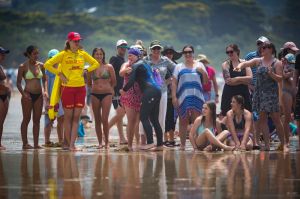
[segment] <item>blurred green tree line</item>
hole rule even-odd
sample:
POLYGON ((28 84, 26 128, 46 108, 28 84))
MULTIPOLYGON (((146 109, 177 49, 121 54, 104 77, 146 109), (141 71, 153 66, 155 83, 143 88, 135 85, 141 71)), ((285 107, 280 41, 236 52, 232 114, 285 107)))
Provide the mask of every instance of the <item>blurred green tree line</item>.
POLYGON ((103 47, 107 54, 107 59, 115 53, 115 44, 118 39, 123 38, 127 40, 131 46, 137 38, 143 40, 145 47, 149 46, 151 40, 158 39, 164 44, 172 44, 179 52, 185 44, 192 44, 195 48, 196 54, 203 53, 207 55, 217 69, 226 58, 225 48, 228 44, 235 43, 239 45, 242 57, 249 51, 256 50, 255 41, 261 34, 269 37, 275 44, 278 50, 285 41, 293 41, 300 46, 300 26, 299 21, 300 15, 297 11, 300 7, 300 1, 286 0, 276 0, 272 1, 262 0, 199 0, 195 1, 191 0, 153 0, 149 1, 139 0, 128 0, 124 1, 108 0, 12 0, 8 7, 0 7, 0 45, 11 50, 5 64, 10 67, 17 67, 25 59, 23 53, 28 45, 37 45, 41 53, 41 61, 45 61, 47 53, 51 48, 63 49, 67 33, 71 31, 79 32, 84 39, 82 43, 85 49, 90 53, 94 47, 103 47))

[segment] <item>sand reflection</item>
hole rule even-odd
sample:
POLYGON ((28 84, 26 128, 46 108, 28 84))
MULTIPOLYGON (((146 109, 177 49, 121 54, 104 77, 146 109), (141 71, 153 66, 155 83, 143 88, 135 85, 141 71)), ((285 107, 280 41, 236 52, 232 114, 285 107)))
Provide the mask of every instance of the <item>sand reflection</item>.
POLYGON ((300 158, 298 153, 285 154, 274 152, 248 153, 198 153, 174 151, 171 150, 157 153, 145 152, 127 153, 105 152, 87 153, 89 154, 51 151, 37 152, 22 152, 18 154, 0 153, 0 198, 120 198, 124 199, 131 198, 236 198, 271 197, 275 195, 283 198, 300 196, 300 158))

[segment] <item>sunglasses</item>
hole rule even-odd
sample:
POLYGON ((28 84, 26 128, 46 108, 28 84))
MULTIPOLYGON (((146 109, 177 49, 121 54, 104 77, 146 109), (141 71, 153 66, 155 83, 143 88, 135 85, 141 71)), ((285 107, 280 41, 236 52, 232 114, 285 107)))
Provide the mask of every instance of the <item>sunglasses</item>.
POLYGON ((184 51, 181 53, 186 54, 192 54, 194 52, 192 51, 184 51))
POLYGON ((159 47, 153 47, 152 50, 161 50, 161 48, 159 47))
POLYGON ((166 54, 173 54, 173 52, 171 51, 167 51, 166 54))
POLYGON ((226 54, 233 54, 234 51, 226 51, 226 54))
POLYGON ((264 49, 269 48, 270 49, 272 47, 268 46, 263 46, 260 48, 264 49))
POLYGON ((256 43, 258 47, 259 46, 263 44, 263 42, 258 42, 256 43))

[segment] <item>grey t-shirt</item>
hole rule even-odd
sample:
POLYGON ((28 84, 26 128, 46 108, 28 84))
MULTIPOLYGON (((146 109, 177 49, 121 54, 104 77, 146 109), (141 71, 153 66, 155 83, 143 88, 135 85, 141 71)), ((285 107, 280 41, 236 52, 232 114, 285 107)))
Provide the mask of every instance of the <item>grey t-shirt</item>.
POLYGON ((176 64, 166 57, 165 56, 161 56, 159 61, 157 64, 153 64, 152 61, 151 56, 148 56, 144 58, 145 62, 152 67, 158 69, 160 73, 161 78, 163 82, 161 89, 162 93, 165 92, 167 92, 167 88, 166 79, 170 78, 173 72, 175 67, 176 67, 176 64))

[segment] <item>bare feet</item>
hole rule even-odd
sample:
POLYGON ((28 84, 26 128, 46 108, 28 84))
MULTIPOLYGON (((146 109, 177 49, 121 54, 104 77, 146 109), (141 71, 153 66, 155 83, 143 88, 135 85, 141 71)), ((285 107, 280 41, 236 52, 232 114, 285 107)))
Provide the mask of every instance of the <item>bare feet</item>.
POLYGON ((65 144, 63 144, 62 149, 65 150, 69 150, 69 146, 65 144))
POLYGON ((266 146, 262 147, 261 146, 261 151, 270 151, 270 147, 266 146))
POLYGON ((185 146, 181 145, 180 144, 179 150, 181 151, 185 151, 185 146))
POLYGON ((0 150, 7 150, 5 149, 7 148, 2 145, 0 145, 0 150))
POLYGON ((235 150, 235 147, 233 146, 228 146, 224 148, 224 151, 231 151, 235 150))
POLYGON ((119 145, 127 145, 128 144, 127 140, 123 140, 119 142, 119 145))
POLYGON ((284 145, 283 147, 283 151, 284 153, 288 153, 290 150, 288 146, 289 145, 284 145))
POLYGON ((155 146, 153 142, 152 144, 149 144, 143 145, 139 148, 142 150, 148 150, 154 147, 155 146))
POLYGON ((30 145, 28 144, 24 144, 26 145, 23 145, 22 149, 25 150, 32 149, 34 148, 30 145))
POLYGON ((79 151, 83 151, 82 150, 81 148, 73 147, 69 147, 69 150, 73 152, 79 151))
POLYGON ((33 149, 42 149, 42 147, 38 145, 33 147, 35 148, 33 149))
POLYGON ((163 146, 157 146, 153 148, 148 149, 150 150, 149 151, 155 152, 159 151, 163 151, 163 146))
POLYGON ((202 150, 204 151, 211 152, 212 151, 212 147, 213 146, 209 145, 207 146, 202 150))
POLYGON ((95 148, 99 149, 103 149, 104 147, 104 145, 100 145, 95 148))

